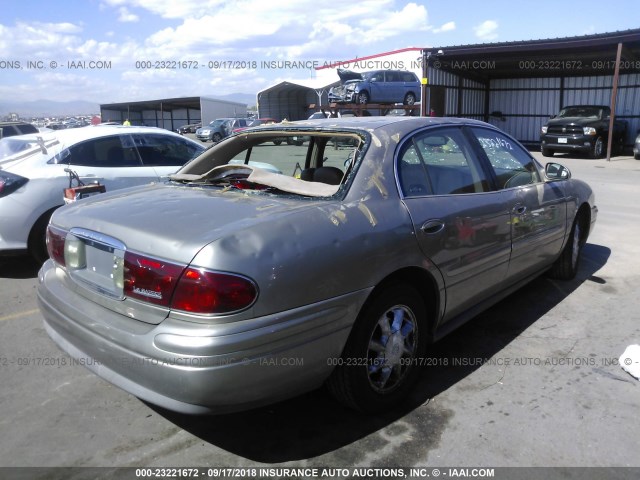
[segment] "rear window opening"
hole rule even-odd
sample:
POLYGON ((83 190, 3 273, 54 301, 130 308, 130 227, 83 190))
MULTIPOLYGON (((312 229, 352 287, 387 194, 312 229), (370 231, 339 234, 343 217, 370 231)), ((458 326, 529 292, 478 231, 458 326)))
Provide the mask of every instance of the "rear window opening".
POLYGON ((230 185, 243 189, 262 190, 266 187, 271 187, 276 190, 305 196, 324 197, 335 195, 346 182, 362 152, 365 141, 363 135, 353 132, 281 131, 243 132, 228 139, 213 147, 170 178, 175 181, 194 183, 223 183, 223 179, 229 180, 230 185), (237 168, 218 168, 225 166, 237 168))

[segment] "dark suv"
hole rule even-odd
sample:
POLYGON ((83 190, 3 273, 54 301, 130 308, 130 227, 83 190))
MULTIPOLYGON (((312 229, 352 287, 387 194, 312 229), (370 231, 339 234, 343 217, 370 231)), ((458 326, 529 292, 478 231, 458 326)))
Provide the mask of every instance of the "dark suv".
POLYGON ((330 89, 328 96, 329 102, 366 104, 370 103, 403 103, 412 106, 420 96, 421 85, 416 75, 412 72, 399 70, 377 70, 363 73, 359 73, 347 70, 338 69, 338 74, 343 84, 330 89))
POLYGON ((38 133, 39 130, 33 125, 29 123, 17 121, 12 121, 10 122, 0 122, 0 138, 2 138, 19 135, 35 133, 38 133))
MULTIPOLYGON (((605 154, 608 139, 611 110, 608 106, 587 105, 565 106, 557 115, 553 116, 541 130, 541 151, 544 156, 553 156, 555 152, 586 152, 592 159, 600 158, 605 154)), ((624 146, 627 126, 626 122, 616 120, 614 124, 612 142, 613 151, 621 152, 624 146)))

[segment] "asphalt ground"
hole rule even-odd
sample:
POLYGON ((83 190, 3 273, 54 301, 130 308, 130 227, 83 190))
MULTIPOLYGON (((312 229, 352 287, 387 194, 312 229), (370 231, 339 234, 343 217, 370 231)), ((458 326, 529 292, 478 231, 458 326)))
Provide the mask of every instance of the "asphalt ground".
POLYGON ((70 359, 46 335, 36 303, 37 268, 27 257, 0 261, 0 467, 13 466, 212 466, 249 467, 253 466, 344 467, 436 465, 441 466, 640 466, 638 435, 640 404, 640 382, 623 371, 617 360, 629 344, 640 343, 640 304, 638 297, 640 262, 640 161, 618 156, 612 162, 556 156, 578 178, 586 180, 594 190, 600 211, 597 225, 585 248, 578 277, 569 283, 540 277, 433 346, 422 380, 406 405, 382 415, 368 418, 339 406, 323 389, 258 410, 216 417, 192 417, 171 413, 147 404, 107 383, 70 359))

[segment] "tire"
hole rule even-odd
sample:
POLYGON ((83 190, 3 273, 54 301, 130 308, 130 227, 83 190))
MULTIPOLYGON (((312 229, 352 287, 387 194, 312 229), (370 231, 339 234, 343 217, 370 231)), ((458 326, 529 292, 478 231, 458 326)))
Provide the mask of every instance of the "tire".
POLYGON ((594 144, 590 152, 590 157, 593 159, 597 159, 602 158, 603 155, 605 151, 604 144, 605 146, 603 139, 599 136, 594 143, 594 144))
POLYGON ((217 132, 213 134, 212 139, 213 142, 216 143, 220 142, 222 139, 222 135, 219 133, 217 132))
POLYGON ((357 103, 363 105, 369 103, 369 98, 370 100, 369 94, 365 91, 358 93, 357 98, 357 103))
POLYGON ((273 140, 273 143, 277 146, 279 146, 282 142, 282 140, 273 140))
POLYGON ((343 352, 340 364, 336 367, 327 381, 327 386, 332 395, 339 401, 348 407, 367 413, 379 412, 395 406, 404 398, 419 378, 419 369, 416 364, 418 358, 423 357, 426 347, 427 334, 425 305, 417 291, 407 284, 398 284, 385 289, 363 307, 353 328, 343 352))
POLYGON ((34 224, 30 232, 27 243, 28 252, 38 265, 42 265, 49 257, 46 244, 46 230, 52 215, 56 208, 54 208, 44 213, 34 224))
POLYGON ((567 242, 560 256, 553 265, 549 273, 550 277, 561 280, 572 280, 576 275, 579 267, 582 250, 585 242, 585 237, 584 232, 585 226, 582 217, 579 213, 574 222, 567 242))
POLYGON ((542 147, 541 150, 541 152, 544 157, 553 157, 554 155, 554 151, 550 149, 542 147))
POLYGON ((634 154, 634 159, 636 160, 640 160, 640 153, 636 153, 638 154, 634 154))
POLYGON ((416 101, 416 98, 414 94, 410 92, 411 93, 407 93, 404 99, 404 102, 402 102, 406 105, 414 105, 416 101))

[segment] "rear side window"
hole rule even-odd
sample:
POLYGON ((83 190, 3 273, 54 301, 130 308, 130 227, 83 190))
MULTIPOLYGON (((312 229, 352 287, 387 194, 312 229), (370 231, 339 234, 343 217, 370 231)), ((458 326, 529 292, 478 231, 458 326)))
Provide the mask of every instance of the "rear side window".
POLYGON ((410 72, 401 72, 403 82, 416 82, 418 81, 416 75, 410 72))
POLYGON ((2 131, 2 138, 17 135, 18 133, 13 126, 2 126, 0 128, 2 131))
POLYGON ((203 149, 182 138, 167 135, 149 134, 134 134, 132 137, 143 164, 146 166, 173 166, 180 167, 201 153, 203 149))
POLYGON ((474 157, 463 136, 458 129, 436 129, 418 134, 405 144, 398 158, 398 171, 401 188, 405 197, 426 195, 424 194, 442 195, 463 194, 484 192, 489 190, 489 184, 477 158, 474 157))
POLYGON ((34 126, 30 124, 26 124, 22 125, 16 125, 16 127, 20 133, 21 134, 23 134, 38 133, 38 129, 34 126))
POLYGON ((62 163, 81 166, 103 167, 107 168, 114 167, 132 167, 141 166, 141 164, 132 142, 129 136, 112 136, 89 140, 76 144, 60 154, 56 159, 56 163, 62 163))
POLYGON ((540 182, 540 175, 534 160, 520 145, 510 138, 494 130, 479 128, 472 128, 472 131, 478 140, 489 160, 496 176, 498 188, 503 189, 511 188, 540 182))
POLYGON ((385 73, 385 81, 388 82, 396 82, 400 81, 400 74, 397 72, 392 71, 388 71, 386 72, 385 73))

